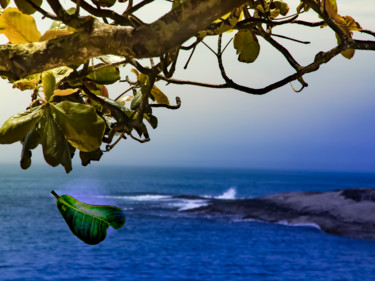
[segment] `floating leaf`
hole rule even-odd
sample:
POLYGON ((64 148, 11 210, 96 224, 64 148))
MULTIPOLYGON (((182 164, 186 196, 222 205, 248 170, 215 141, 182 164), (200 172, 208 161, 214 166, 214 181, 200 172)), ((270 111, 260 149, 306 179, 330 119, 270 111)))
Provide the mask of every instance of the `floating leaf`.
POLYGON ((154 98, 157 104, 163 104, 170 105, 168 97, 157 87, 154 85, 151 91, 151 94, 154 98))
POLYGON ((64 101, 50 107, 56 123, 64 135, 67 141, 74 147, 82 151, 88 152, 97 149, 101 144, 105 129, 105 121, 97 115, 95 109, 91 106, 68 101, 64 101))
POLYGON ((238 60, 242 62, 250 63, 255 61, 257 58, 259 54, 260 50, 260 46, 258 42, 258 40, 254 33, 248 30, 239 30, 237 34, 235 35, 234 40, 234 48, 237 50, 237 54, 239 54, 238 60))
POLYGON ((24 14, 16 8, 6 8, 0 16, 0 33, 2 33, 8 38, 10 42, 15 44, 22 43, 36 42, 40 40, 41 35, 36 26, 34 18, 32 16, 24 14))
POLYGON ((91 205, 83 203, 68 195, 58 196, 55 191, 50 192, 53 194, 57 201, 57 207, 73 234, 87 244, 94 245, 103 241, 106 237, 107 230, 109 226, 115 229, 121 228, 125 223, 126 217, 122 209, 114 206, 96 205, 91 205))
POLYGON ((114 66, 103 66, 87 75, 87 77, 97 83, 102 84, 112 84, 119 80, 121 78, 120 75, 119 68, 114 66))
MULTIPOLYGON (((35 13, 36 9, 25 0, 15 0, 15 3, 19 10, 24 13, 29 15, 35 13)), ((42 0, 31 0, 34 4, 40 7, 42 3, 42 0)))
POLYGON ((41 106, 39 106, 31 109, 18 114, 14 115, 7 120, 0 129, 0 144, 10 144, 21 140, 25 138, 29 131, 34 128, 37 122, 42 118, 43 114, 43 110, 41 106))
POLYGON ((73 33, 69 31, 64 29, 60 29, 62 30, 48 30, 43 34, 39 40, 40 42, 45 41, 51 40, 56 38, 72 34, 73 33))

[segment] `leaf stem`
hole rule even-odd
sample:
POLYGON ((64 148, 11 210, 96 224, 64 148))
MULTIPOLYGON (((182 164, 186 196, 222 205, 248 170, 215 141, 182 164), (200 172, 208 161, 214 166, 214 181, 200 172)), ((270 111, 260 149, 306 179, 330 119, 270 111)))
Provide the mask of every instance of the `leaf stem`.
POLYGON ((51 194, 57 199, 59 199, 60 196, 53 190, 52 192, 51 190, 51 194))

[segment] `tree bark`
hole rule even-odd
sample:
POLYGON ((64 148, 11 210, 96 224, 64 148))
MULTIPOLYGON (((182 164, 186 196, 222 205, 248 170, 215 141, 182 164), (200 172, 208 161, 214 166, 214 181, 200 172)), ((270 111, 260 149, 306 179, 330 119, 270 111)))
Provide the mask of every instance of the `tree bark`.
POLYGON ((79 65, 94 57, 109 54, 137 58, 156 57, 180 45, 206 27, 215 20, 237 7, 241 6, 247 0, 189 0, 153 23, 143 25, 134 29, 114 26, 103 23, 93 18, 87 18, 86 22, 75 33, 48 41, 25 44, 9 44, 0 46, 0 74, 8 76, 14 79, 18 79, 28 75, 41 72, 53 68, 66 65, 79 65))

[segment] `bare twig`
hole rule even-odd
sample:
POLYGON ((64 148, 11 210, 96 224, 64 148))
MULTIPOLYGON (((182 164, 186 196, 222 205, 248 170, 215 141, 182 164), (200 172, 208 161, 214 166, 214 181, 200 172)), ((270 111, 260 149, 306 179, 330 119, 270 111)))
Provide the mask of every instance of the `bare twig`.
POLYGON ((161 108, 165 108, 175 110, 180 108, 181 104, 181 99, 178 97, 176 97, 176 105, 160 104, 150 104, 150 107, 161 108))

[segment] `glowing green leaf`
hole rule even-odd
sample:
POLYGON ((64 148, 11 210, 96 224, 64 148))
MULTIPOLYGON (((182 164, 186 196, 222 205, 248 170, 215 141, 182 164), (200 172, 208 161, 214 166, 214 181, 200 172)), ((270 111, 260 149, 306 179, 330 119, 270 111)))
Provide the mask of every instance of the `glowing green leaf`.
POLYGON ((91 245, 97 244, 103 241, 106 237, 107 230, 109 226, 115 229, 121 228, 125 223, 126 217, 122 209, 114 206, 98 205, 91 205, 83 203, 72 197, 73 196, 65 195, 59 196, 53 191, 52 193, 57 200, 57 208, 65 220, 73 234, 75 235, 84 242, 91 245))

